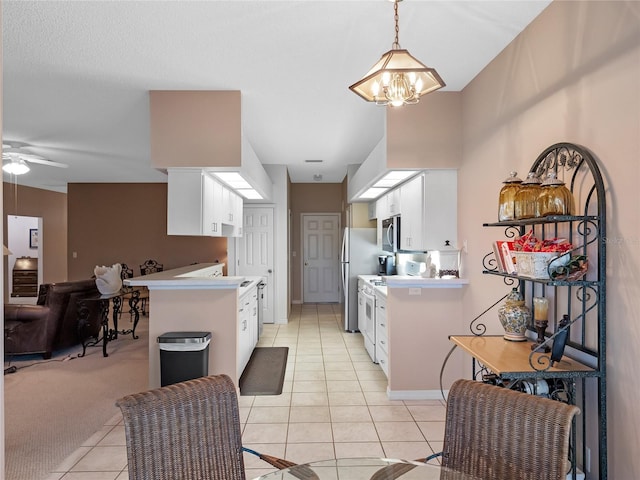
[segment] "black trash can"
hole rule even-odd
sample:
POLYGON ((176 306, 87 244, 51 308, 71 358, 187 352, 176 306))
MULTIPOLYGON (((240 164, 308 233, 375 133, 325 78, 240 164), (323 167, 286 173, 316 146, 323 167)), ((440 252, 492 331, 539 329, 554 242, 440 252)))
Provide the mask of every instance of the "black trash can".
POLYGON ((161 335, 157 338, 160 351, 161 386, 164 386, 208 375, 209 349, 211 338, 211 332, 168 332, 161 335))

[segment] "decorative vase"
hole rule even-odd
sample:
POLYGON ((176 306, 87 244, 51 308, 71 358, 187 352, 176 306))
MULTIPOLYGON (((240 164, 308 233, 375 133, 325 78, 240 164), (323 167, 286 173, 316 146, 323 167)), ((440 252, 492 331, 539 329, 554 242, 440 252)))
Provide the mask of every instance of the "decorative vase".
POLYGON ((515 219, 515 197, 522 184, 522 180, 517 177, 517 172, 511 171, 509 177, 503 181, 503 186, 500 191, 499 196, 499 208, 498 221, 511 221, 515 219))
POLYGON ((541 185, 541 189, 538 197, 537 204, 538 213, 540 216, 559 215, 575 215, 575 204, 573 195, 562 180, 558 179, 556 173, 550 172, 545 180, 541 185))
POLYGON ((504 339, 512 341, 526 341, 525 333, 530 322, 531 318, 531 313, 529 308, 525 306, 525 301, 517 288, 513 288, 506 298, 505 303, 498 309, 498 317, 505 331, 504 339))
POLYGON ((538 198, 541 191, 541 180, 536 176, 534 172, 530 172, 525 180, 522 182, 521 187, 516 193, 514 203, 514 213, 516 219, 524 219, 539 217, 538 206, 538 198))

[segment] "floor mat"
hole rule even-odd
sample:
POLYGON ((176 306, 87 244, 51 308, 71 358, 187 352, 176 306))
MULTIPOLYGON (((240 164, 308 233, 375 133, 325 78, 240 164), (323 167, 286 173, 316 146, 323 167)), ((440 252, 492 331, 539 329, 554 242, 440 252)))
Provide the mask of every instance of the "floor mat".
POLYGON ((288 353, 288 347, 257 347, 254 350, 246 367, 239 380, 240 395, 278 395, 282 393, 284 379, 288 353))

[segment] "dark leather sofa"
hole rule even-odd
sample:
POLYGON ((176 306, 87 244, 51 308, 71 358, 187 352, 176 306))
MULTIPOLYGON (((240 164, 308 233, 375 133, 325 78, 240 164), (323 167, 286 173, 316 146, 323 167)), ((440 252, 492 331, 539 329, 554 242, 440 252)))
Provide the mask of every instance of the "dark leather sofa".
POLYGON ((99 337, 100 331, 100 313, 99 302, 86 302, 85 306, 89 309, 86 322, 79 322, 78 307, 78 299, 99 296, 94 279, 40 285, 37 305, 24 305, 4 304, 5 332, 5 355, 42 353, 45 359, 51 358, 53 352, 86 342, 87 339, 99 337))

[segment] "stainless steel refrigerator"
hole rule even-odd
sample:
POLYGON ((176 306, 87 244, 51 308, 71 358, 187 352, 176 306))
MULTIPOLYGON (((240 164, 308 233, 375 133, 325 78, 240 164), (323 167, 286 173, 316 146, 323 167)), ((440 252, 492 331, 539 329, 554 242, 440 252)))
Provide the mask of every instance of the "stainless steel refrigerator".
POLYGON ((358 331, 357 306, 357 275, 377 275, 377 257, 380 251, 376 243, 376 228, 344 228, 341 252, 341 271, 343 295, 341 308, 343 324, 346 331, 353 332, 358 331))

